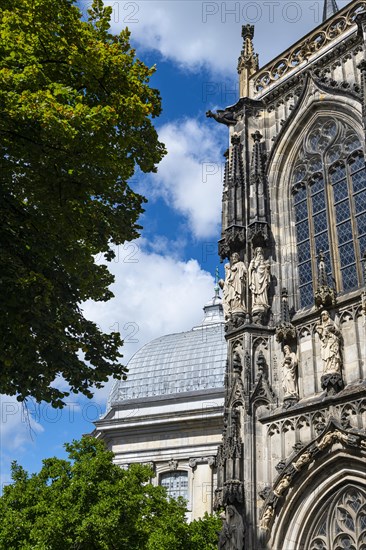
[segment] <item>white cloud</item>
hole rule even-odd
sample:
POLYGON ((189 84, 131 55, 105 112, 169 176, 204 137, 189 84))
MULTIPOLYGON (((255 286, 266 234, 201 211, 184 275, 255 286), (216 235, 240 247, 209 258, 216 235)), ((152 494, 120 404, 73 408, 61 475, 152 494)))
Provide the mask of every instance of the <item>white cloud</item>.
MULTIPOLYGON (((103 330, 109 331, 118 329, 125 341, 122 351, 124 355, 123 361, 125 365, 132 355, 146 343, 162 335, 188 330, 200 323, 203 317, 202 307, 213 296, 214 281, 212 276, 201 268, 196 260, 178 261, 169 256, 145 252, 140 245, 143 240, 133 243, 135 247, 134 263, 125 260, 131 258, 131 251, 126 248, 119 247, 117 262, 113 262, 108 266, 115 276, 115 282, 111 289, 117 298, 105 303, 97 303, 87 302, 83 307, 85 316, 97 322, 103 330)), ((97 391, 94 399, 105 404, 111 387, 111 383, 102 390, 97 391)))
POLYGON ((227 140, 227 129, 213 121, 203 123, 193 119, 183 119, 168 123, 159 129, 159 138, 166 146, 168 153, 158 166, 158 173, 144 178, 140 191, 149 198, 163 197, 167 204, 185 216, 190 230, 196 238, 218 237, 221 218, 221 202, 224 161, 222 152, 227 140))
MULTIPOLYGON (((127 26, 131 31, 133 39, 138 42, 139 48, 158 51, 166 58, 189 70, 200 70, 205 67, 215 75, 229 75, 236 78, 236 63, 242 47, 241 26, 248 23, 255 25, 254 46, 259 53, 262 65, 285 50, 293 43, 322 22, 323 0, 312 2, 294 2, 290 0, 285 2, 252 0, 242 1, 231 0, 226 2, 190 0, 134 0, 126 2, 114 0, 104 2, 113 7, 112 30, 117 33, 127 26)), ((349 0, 338 0, 339 8, 343 7, 349 0)), ((85 13, 85 2, 81 2, 82 9, 85 13)))

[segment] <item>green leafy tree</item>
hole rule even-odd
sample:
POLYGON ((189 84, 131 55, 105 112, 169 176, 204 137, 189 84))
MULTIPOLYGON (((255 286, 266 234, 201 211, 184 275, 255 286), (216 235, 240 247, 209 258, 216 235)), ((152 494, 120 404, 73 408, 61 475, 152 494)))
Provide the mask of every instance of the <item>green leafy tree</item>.
POLYGON ((101 387, 110 375, 120 378, 125 376, 126 369, 119 363, 121 340, 119 333, 103 334, 96 325, 85 318, 80 304, 87 300, 106 301, 113 296, 109 288, 114 279, 105 265, 95 265, 94 256, 99 253, 109 261, 113 259, 115 246, 138 237, 140 226, 136 225, 145 198, 133 192, 128 183, 137 168, 144 172, 154 172, 165 151, 150 120, 162 112, 159 92, 149 87, 149 80, 154 71, 137 59, 129 43, 128 29, 115 36, 110 33, 111 8, 96 0, 89 12, 89 21, 82 21, 80 12, 73 0, 2 0, 0 10, 0 300, 0 393, 17 395, 20 402, 30 396, 39 401, 44 400, 59 408, 68 392, 55 387, 54 380, 61 375, 67 382, 72 392, 92 396, 91 386, 101 387))
POLYGON ((29 476, 22 467, 14 463, 12 469, 13 484, 5 487, 3 495, 0 499, 0 550, 215 550, 220 521, 215 517, 207 517, 188 525, 185 519, 185 503, 181 500, 168 499, 164 488, 150 484, 152 472, 148 466, 132 465, 127 471, 112 463, 113 454, 105 449, 103 442, 87 436, 66 446, 70 460, 54 458, 44 460, 40 473, 29 476))

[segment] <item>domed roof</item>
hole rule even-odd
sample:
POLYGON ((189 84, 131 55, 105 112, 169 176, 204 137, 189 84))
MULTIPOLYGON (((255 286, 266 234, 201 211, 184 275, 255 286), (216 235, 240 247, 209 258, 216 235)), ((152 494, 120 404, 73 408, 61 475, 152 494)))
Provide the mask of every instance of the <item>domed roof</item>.
POLYGON ((224 335, 224 318, 221 300, 216 290, 215 297, 204 306, 204 318, 201 324, 189 331, 160 337, 143 346, 131 359, 128 364, 129 373, 126 381, 117 381, 111 391, 108 402, 108 409, 124 401, 167 395, 218 388, 223 388, 227 351, 227 347, 224 335))

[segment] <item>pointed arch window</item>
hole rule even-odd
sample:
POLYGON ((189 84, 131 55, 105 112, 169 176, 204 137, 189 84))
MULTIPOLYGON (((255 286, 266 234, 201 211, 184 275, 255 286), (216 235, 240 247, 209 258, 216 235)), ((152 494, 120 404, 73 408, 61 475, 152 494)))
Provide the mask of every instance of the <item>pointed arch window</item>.
POLYGON ((292 189, 294 202, 300 296, 300 308, 312 306, 317 274, 317 255, 323 251, 329 279, 334 282, 337 292, 348 292, 362 284, 361 256, 366 250, 366 176, 364 159, 360 141, 353 128, 342 120, 320 117, 316 123, 305 137, 296 159, 292 177, 292 189))
POLYGON ((366 494, 364 490, 359 487, 350 485, 339 490, 334 497, 327 501, 316 521, 305 546, 309 550, 340 550, 344 549, 353 550, 366 550, 366 494))

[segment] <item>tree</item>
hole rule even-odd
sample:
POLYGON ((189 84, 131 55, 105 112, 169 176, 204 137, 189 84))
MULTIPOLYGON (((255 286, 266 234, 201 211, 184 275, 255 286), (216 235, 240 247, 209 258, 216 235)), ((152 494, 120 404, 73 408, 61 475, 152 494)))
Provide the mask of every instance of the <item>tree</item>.
POLYGON ((215 550, 216 531, 220 529, 220 519, 208 517, 188 525, 185 520, 185 503, 181 500, 167 499, 165 489, 151 484, 150 479, 153 474, 149 467, 136 464, 125 470, 112 463, 113 454, 105 449, 103 442, 88 436, 65 446, 70 460, 54 458, 44 460, 40 473, 29 476, 22 467, 14 463, 12 469, 13 484, 5 487, 3 495, 0 499, 0 550, 183 550, 215 550))
POLYGON ((107 261, 113 260, 115 246, 137 237, 141 228, 137 223, 145 198, 133 192, 128 183, 137 168, 144 172, 154 172, 165 151, 150 120, 161 113, 160 93, 147 85, 154 70, 137 59, 129 43, 128 29, 115 36, 110 33, 110 8, 95 0, 89 12, 89 21, 82 21, 80 11, 71 0, 2 0, 0 15, 0 217, 0 313, 0 393, 16 395, 21 402, 31 395, 38 401, 44 400, 61 408, 68 393, 53 383, 60 376, 69 384, 71 392, 92 396, 92 386, 101 387, 111 374, 117 378, 125 377, 126 368, 119 363, 122 340, 119 333, 103 334, 95 324, 85 318, 80 304, 87 300, 106 301, 114 295, 108 288, 114 279, 105 265, 97 265, 93 257, 101 253, 107 261))

